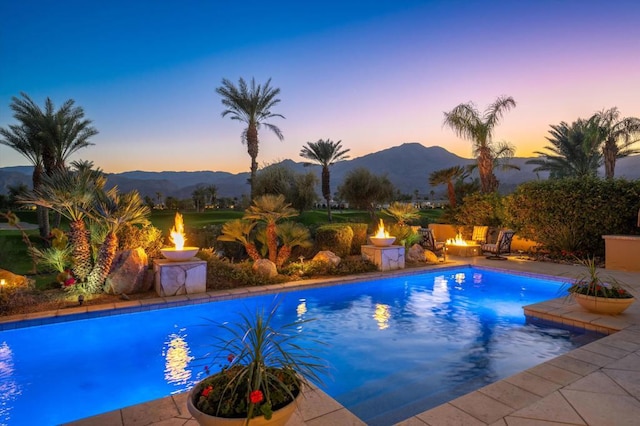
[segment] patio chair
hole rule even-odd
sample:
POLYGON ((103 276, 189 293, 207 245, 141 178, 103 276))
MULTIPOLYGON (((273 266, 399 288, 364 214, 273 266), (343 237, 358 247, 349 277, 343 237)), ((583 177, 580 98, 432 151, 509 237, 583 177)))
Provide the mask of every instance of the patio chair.
POLYGON ((481 249, 483 253, 489 253, 491 254, 485 258, 489 259, 502 260, 506 260, 506 257, 500 255, 503 254, 509 254, 511 250, 511 243, 515 232, 511 230, 501 230, 499 233, 495 244, 482 244, 481 249))
POLYGON ((422 238, 420 243, 422 247, 435 253, 441 252, 444 247, 444 242, 436 242, 434 234, 431 228, 420 228, 418 231, 422 238))
POLYGON ((475 243, 480 244, 486 244, 487 242, 488 228, 490 227, 486 226, 474 226, 471 240, 472 239, 475 243))

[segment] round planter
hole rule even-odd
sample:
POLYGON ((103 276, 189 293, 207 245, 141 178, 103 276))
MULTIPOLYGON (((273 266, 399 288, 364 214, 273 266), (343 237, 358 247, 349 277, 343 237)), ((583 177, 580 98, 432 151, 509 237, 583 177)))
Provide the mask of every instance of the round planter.
MULTIPOLYGON (((187 406, 188 410, 200 426, 242 426, 247 424, 247 418, 226 418, 209 415, 202 412, 195 406, 193 402, 195 394, 201 391, 201 386, 198 384, 191 389, 188 395, 187 402, 187 406)), ((295 400, 291 403, 273 412, 271 419, 267 420, 262 416, 255 417, 250 420, 249 425, 254 426, 284 426, 294 413, 297 408, 298 401, 300 400, 302 392, 299 392, 295 400)))
POLYGON ((622 312, 628 308, 635 300, 635 298, 608 298, 592 296, 589 296, 577 293, 572 293, 574 300, 584 308, 590 312, 597 313, 614 315, 622 312))

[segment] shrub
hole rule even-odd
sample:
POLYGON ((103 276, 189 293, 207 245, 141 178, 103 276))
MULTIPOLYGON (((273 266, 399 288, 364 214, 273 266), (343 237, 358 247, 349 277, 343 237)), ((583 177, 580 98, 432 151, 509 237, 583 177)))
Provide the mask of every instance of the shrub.
POLYGON ((128 224, 124 224, 117 233, 118 241, 118 250, 131 250, 140 247, 144 250, 149 258, 158 258, 162 256, 160 250, 164 245, 164 238, 161 230, 151 225, 139 226, 128 224))
POLYGON ((264 285, 283 281, 283 277, 275 277, 272 279, 268 279, 261 275, 254 273, 251 262, 245 262, 233 263, 227 259, 222 259, 218 257, 212 249, 203 249, 198 252, 197 258, 207 261, 207 276, 206 285, 208 290, 216 290, 243 287, 248 287, 264 285))
POLYGON ((368 230, 368 223, 348 223, 348 226, 352 229, 353 233, 353 238, 352 238, 350 254, 355 255, 360 254, 361 246, 367 244, 368 230))
POLYGON ((292 277, 293 279, 297 278, 314 277, 326 275, 345 275, 377 271, 377 266, 370 261, 357 257, 348 257, 343 259, 337 267, 329 263, 320 261, 292 262, 280 271, 282 274, 292 277))
POLYGON ((453 216, 455 224, 472 227, 478 225, 494 227, 501 227, 504 221, 504 210, 503 199, 497 192, 485 194, 476 193, 466 196, 461 204, 456 208, 453 216))
POLYGON ((604 254, 603 234, 638 234, 637 215, 640 204, 640 181, 630 182, 622 179, 608 180, 600 180, 596 178, 586 179, 565 179, 527 182, 521 185, 505 199, 505 216, 506 224, 516 230, 520 236, 537 241, 552 252, 581 252, 595 254, 604 254))
POLYGON ((347 224, 330 224, 319 227, 316 232, 316 245, 319 251, 330 250, 338 256, 342 258, 350 254, 354 235, 352 228, 347 224))

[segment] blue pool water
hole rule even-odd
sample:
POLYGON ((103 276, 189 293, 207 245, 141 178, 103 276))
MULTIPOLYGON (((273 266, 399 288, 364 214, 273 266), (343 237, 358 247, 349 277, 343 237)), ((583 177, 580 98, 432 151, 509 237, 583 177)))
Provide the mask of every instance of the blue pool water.
MULTIPOLYGON (((279 295, 278 322, 287 323, 300 319, 317 319, 299 326, 306 336, 328 343, 324 351, 333 370, 321 388, 369 424, 386 426, 446 401, 564 353, 590 340, 561 329, 542 328, 526 323, 521 306, 557 297, 561 283, 473 268, 462 268, 421 274, 287 292, 279 295)), ((254 297, 59 323, 0 332, 0 424, 19 425, 55 425, 187 390, 203 376, 203 357, 211 351, 212 336, 220 330, 210 323, 237 319, 237 313, 273 305, 274 294, 254 297)))

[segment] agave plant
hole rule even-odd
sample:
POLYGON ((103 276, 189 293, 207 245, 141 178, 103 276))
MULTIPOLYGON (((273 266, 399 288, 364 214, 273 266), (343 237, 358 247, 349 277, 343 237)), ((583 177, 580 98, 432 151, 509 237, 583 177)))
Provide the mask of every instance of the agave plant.
POLYGON ((110 270, 118 246, 117 231, 125 224, 148 224, 149 207, 145 205, 137 190, 122 194, 118 193, 117 186, 107 191, 99 193, 96 202, 91 211, 92 218, 105 224, 107 231, 106 237, 100 247, 94 267, 87 277, 87 291, 93 293, 100 290, 110 270))

